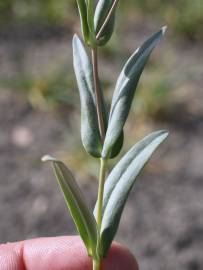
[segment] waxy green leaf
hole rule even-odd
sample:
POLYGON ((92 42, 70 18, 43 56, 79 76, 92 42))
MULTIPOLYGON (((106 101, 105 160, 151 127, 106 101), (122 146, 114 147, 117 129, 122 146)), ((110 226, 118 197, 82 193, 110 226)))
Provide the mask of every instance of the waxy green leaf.
MULTIPOLYGON (((112 159, 116 157, 120 152, 122 148, 124 139, 124 133, 122 132, 112 148, 111 153, 110 152, 109 158, 112 159)), ((102 101, 102 108, 104 120, 105 130, 105 134, 108 126, 108 124, 109 110, 108 112, 107 107, 104 100, 103 94, 101 91, 102 101)))
POLYGON ((85 43, 88 43, 89 39, 89 30, 87 14, 87 6, 85 1, 83 0, 76 0, 77 3, 80 16, 81 23, 81 27, 83 35, 83 36, 85 43))
POLYGON ((127 199, 132 188, 138 176, 145 165, 150 158, 153 153, 157 148, 165 139, 169 134, 165 131, 159 131, 150 134, 130 149, 127 153, 118 163, 114 168, 108 177, 106 181, 104 190, 103 209, 103 215, 101 229, 101 244, 102 256, 106 255, 113 240, 117 231, 122 213, 127 199))
MULTIPOLYGON (((94 25, 96 33, 97 34, 99 33, 108 15, 115 0, 111 0, 105 1, 107 0, 99 0, 96 7, 94 18, 94 25)), ((101 33, 101 34, 97 42, 98 45, 101 46, 105 45, 109 40, 111 37, 113 33, 115 21, 115 15, 116 7, 113 12, 111 17, 101 33)))
POLYGON ((87 6, 87 18, 90 34, 90 45, 94 46, 96 41, 94 26, 94 0, 86 0, 87 6))
POLYGON ((92 65, 83 45, 79 38, 78 38, 76 34, 73 38, 73 58, 74 68, 78 85, 80 95, 81 105, 81 134, 83 145, 87 152, 91 155, 95 157, 101 157, 101 148, 102 148, 100 135, 99 132, 97 113, 95 101, 94 86, 93 74, 92 65))
POLYGON ((130 110, 136 88, 143 70, 145 66, 152 51, 162 38, 167 27, 163 27, 162 29, 152 36, 139 48, 135 52, 129 59, 125 65, 117 81, 112 101, 109 118, 109 122, 107 131, 102 152, 102 157, 107 158, 113 146, 120 135, 122 131, 130 110))
POLYGON ((97 249, 98 234, 97 225, 94 217, 87 205, 84 197, 71 172, 65 165, 63 162, 57 160, 52 157, 48 156, 44 156, 41 161, 51 161, 53 165, 54 171, 59 185, 63 194, 65 200, 70 212, 79 233, 87 249, 89 255, 97 259, 96 247, 97 249))
POLYGON ((112 148, 109 158, 112 159, 116 157, 120 152, 123 146, 124 136, 124 132, 122 131, 120 135, 112 148))

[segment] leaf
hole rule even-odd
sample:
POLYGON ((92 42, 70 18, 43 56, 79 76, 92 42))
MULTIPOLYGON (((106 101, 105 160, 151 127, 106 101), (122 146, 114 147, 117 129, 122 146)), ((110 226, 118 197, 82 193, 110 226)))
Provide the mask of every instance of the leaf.
POLYGON ((76 0, 77 3, 80 16, 81 23, 81 27, 83 35, 83 36, 85 43, 88 43, 89 37, 89 30, 87 16, 87 6, 85 1, 83 0, 76 0))
POLYGON ((162 29, 152 36, 139 48, 135 52, 129 59, 125 65, 117 81, 112 101, 109 118, 109 123, 106 135, 102 152, 102 157, 107 158, 113 146, 120 135, 123 129, 125 123, 127 119, 129 112, 133 99, 136 88, 143 70, 152 51, 161 39, 165 33, 166 27, 163 27, 162 29))
MULTIPOLYGON (((86 151, 91 155, 97 158, 101 157, 102 143, 99 131, 98 120, 96 106, 96 101, 94 89, 94 83, 92 65, 83 45, 77 35, 74 35, 73 40, 73 56, 74 68, 78 85, 80 95, 81 107, 81 136, 83 145, 86 151)), ((119 138, 118 138, 113 147, 110 156, 111 159, 117 156, 121 149, 123 144, 123 134, 122 132, 119 138)), ((102 102, 102 111, 104 119, 105 129, 105 133, 107 128, 108 122, 108 113, 104 99, 103 92, 101 92, 102 102)))
MULTIPOLYGON (((94 24, 97 35, 98 34, 101 28, 104 23, 107 16, 115 0, 108 0, 110 1, 103 0, 99 0, 96 7, 94 18, 94 24)), ((109 40, 111 37, 113 33, 115 21, 115 9, 112 15, 107 24, 103 30, 100 37, 98 41, 98 45, 102 46, 106 44, 109 40)))
POLYGON ((115 143, 112 148, 110 155, 110 159, 112 159, 116 157, 120 152, 123 146, 124 137, 124 133, 123 130, 115 143))
POLYGON ((86 204, 85 199, 71 172, 62 162, 57 160, 50 156, 44 156, 41 161, 51 161, 53 164, 54 171, 59 185, 63 194, 65 200, 70 212, 79 233, 85 245, 90 256, 97 257, 96 251, 98 235, 97 225, 95 219, 93 215, 86 204))
POLYGON ((94 0, 86 0, 87 6, 88 22, 89 27, 92 32, 93 35, 94 32, 94 27, 93 18, 94 14, 93 16, 94 10, 94 0))
POLYGON ((87 9, 87 19, 89 30, 89 45, 92 47, 94 47, 96 43, 96 39, 94 25, 94 0, 84 0, 86 1, 87 9))
POLYGON ((127 199, 132 188, 139 174, 153 153, 157 148, 165 139, 169 134, 165 131, 159 131, 150 134, 143 139, 134 146, 129 151, 119 162, 114 168, 110 174, 106 181, 104 190, 103 209, 103 215, 101 229, 101 244, 102 256, 106 256, 106 255, 113 240, 117 231, 122 213, 127 199))
MULTIPOLYGON (((111 152, 109 156, 110 159, 112 159, 116 157, 120 152, 122 148, 124 139, 124 135, 123 131, 122 131, 119 137, 112 148, 111 152)), ((108 125, 108 122, 109 110, 108 110, 104 100, 103 93, 104 92, 101 92, 102 102, 102 109, 104 120, 105 130, 105 134, 107 129, 108 125)))
POLYGON ((87 152, 91 155, 95 157, 101 157, 101 147, 102 149, 101 141, 98 124, 97 113, 95 101, 93 74, 92 65, 87 54, 83 45, 77 35, 74 35, 73 40, 73 58, 74 68, 78 85, 80 95, 81 105, 81 134, 83 145, 87 152))

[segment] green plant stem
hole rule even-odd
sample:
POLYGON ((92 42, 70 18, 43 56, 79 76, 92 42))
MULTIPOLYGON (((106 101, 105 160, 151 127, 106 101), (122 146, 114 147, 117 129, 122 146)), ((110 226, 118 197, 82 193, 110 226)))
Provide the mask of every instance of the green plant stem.
POLYGON ((102 99, 100 86, 99 82, 98 69, 98 57, 97 48, 93 48, 92 51, 92 56, 93 72, 95 89, 96 99, 96 105, 98 120, 100 134, 102 142, 104 141, 105 133, 105 128, 103 115, 102 110, 102 99))
POLYGON ((97 222, 99 231, 101 230, 102 214, 103 202, 104 186, 105 181, 106 165, 107 161, 101 158, 100 172, 99 179, 99 185, 98 194, 98 198, 97 203, 98 201, 97 216, 97 222))
POLYGON ((105 19, 103 24, 98 32, 96 36, 96 38, 98 41, 101 36, 105 28, 109 21, 110 20, 115 8, 116 8, 117 3, 118 5, 119 0, 114 0, 114 1, 105 19))
MULTIPOLYGON (((94 81, 95 91, 96 101, 96 105, 98 120, 99 129, 102 142, 104 141, 105 135, 105 128, 103 115, 102 108, 102 95, 100 86, 99 82, 98 67, 98 55, 97 48, 92 48, 92 57, 93 71, 94 81)), ((104 190, 105 176, 106 164, 106 160, 105 160, 101 158, 100 161, 100 166, 99 183, 98 194, 97 203, 98 201, 97 215, 96 219, 98 227, 99 233, 100 234, 102 218, 103 198, 104 190)), ((93 270, 101 270, 101 259, 99 260, 93 260, 93 270)))
POLYGON ((101 261, 95 260, 93 260, 93 270, 101 270, 101 261))
MULTIPOLYGON (((103 199, 104 190, 105 176, 106 170, 107 160, 105 160, 101 158, 100 161, 100 167, 99 184, 98 193, 97 204, 98 202, 97 210, 96 219, 98 227, 99 233, 100 234, 101 229, 102 217, 103 199)), ((101 260, 93 260, 93 270, 101 270, 101 260)))

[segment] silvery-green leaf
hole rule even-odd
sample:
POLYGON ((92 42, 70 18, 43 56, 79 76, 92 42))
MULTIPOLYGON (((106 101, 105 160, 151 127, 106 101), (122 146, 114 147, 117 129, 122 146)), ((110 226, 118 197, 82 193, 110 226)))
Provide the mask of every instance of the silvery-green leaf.
MULTIPOLYGON (((100 30, 115 0, 107 0, 109 1, 103 0, 99 0, 96 7, 94 18, 94 25, 97 35, 100 30)), ((115 9, 111 17, 102 32, 100 37, 98 41, 98 44, 101 46, 105 45, 109 40, 111 37, 113 33, 115 21, 115 9)))
POLYGON ((48 156, 44 156, 41 161, 51 161, 53 165, 54 171, 59 185, 63 194, 65 200, 70 212, 79 233, 85 245, 90 256, 97 257, 96 251, 98 236, 98 232, 96 222, 94 217, 87 205, 84 197, 71 172, 65 165, 63 162, 57 160, 52 157, 48 156))
POLYGON ((110 159, 112 159, 116 157, 120 152, 123 146, 124 137, 124 133, 123 130, 117 140, 113 146, 111 150, 110 157, 110 159))
POLYGON ((143 70, 152 51, 162 38, 167 27, 163 27, 162 29, 152 36, 139 48, 135 52, 129 59, 125 65, 117 81, 113 97, 110 111, 109 122, 107 131, 102 152, 102 157, 107 158, 113 146, 120 135, 122 131, 130 110, 136 88, 143 70))
MULTIPOLYGON (((123 131, 122 131, 119 137, 112 148, 111 152, 109 156, 110 159, 112 159, 116 157, 120 152, 122 148, 124 139, 124 135, 123 131)), ((106 132, 108 124, 108 117, 109 112, 106 105, 104 99, 103 94, 101 91, 102 97, 102 110, 104 119, 105 131, 106 132)))
POLYGON ((80 95, 81 107, 81 134, 83 145, 88 153, 95 157, 101 157, 101 148, 102 148, 100 136, 99 131, 97 113, 95 101, 94 86, 93 74, 92 65, 83 45, 79 38, 74 34, 73 41, 73 58, 74 68, 78 85, 80 95))
POLYGON ((118 163, 114 168, 108 177, 106 181, 104 190, 103 211, 103 215, 101 229, 101 244, 102 256, 106 255, 113 240, 117 231, 122 213, 127 199, 132 188, 138 176, 145 165, 150 158, 153 153, 156 149, 165 139, 168 135, 167 131, 159 131, 150 134, 130 149, 127 153, 118 163))
POLYGON ((81 27, 83 35, 84 40, 87 44, 88 43, 89 37, 89 30, 87 16, 87 6, 85 1, 83 0, 76 0, 77 3, 80 16, 81 23, 81 27))

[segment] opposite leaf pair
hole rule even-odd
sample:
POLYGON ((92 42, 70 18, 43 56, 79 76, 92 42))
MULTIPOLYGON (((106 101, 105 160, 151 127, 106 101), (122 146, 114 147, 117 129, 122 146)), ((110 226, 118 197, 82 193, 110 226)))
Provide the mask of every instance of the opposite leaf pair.
POLYGON ((164 35, 166 27, 163 27, 162 29, 148 39, 141 47, 137 49, 124 66, 120 75, 117 81, 110 109, 110 113, 106 111, 108 109, 102 96, 102 111, 104 116, 105 126, 105 138, 103 143, 100 136, 96 107, 95 94, 92 64, 80 39, 75 35, 73 39, 73 56, 74 68, 77 80, 80 95, 81 105, 81 134, 83 145, 87 152, 91 155, 98 158, 101 157, 105 159, 113 158, 119 154, 123 144, 123 128, 128 116, 136 89, 138 83, 143 70, 152 51, 164 35))
MULTIPOLYGON (((61 162, 49 156, 43 157, 42 161, 50 161, 53 163, 54 171, 60 187, 63 193, 66 202, 81 238, 82 238, 87 249, 88 254, 97 260, 106 256, 117 231, 122 213, 127 199, 132 188, 140 172, 158 146, 164 141, 168 134, 166 131, 158 131, 147 136, 130 149, 116 165, 106 180, 104 191, 103 210, 101 229, 100 234, 98 230, 96 221, 91 211, 87 205, 85 198, 77 184, 70 170, 61 162)), ((96 211, 97 205, 95 208, 95 213, 96 211)))

